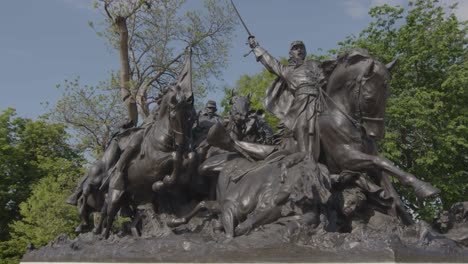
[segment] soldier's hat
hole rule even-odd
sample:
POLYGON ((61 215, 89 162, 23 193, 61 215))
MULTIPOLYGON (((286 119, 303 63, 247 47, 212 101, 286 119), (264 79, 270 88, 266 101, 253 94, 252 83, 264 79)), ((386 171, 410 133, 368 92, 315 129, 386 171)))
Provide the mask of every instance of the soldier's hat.
POLYGON ((216 109, 217 107, 216 102, 212 100, 209 100, 206 104, 206 108, 214 108, 216 109))
POLYGON ((297 40, 295 42, 294 40, 291 44, 290 49, 291 49, 296 46, 301 46, 305 48, 305 46, 303 42, 304 41, 297 40))

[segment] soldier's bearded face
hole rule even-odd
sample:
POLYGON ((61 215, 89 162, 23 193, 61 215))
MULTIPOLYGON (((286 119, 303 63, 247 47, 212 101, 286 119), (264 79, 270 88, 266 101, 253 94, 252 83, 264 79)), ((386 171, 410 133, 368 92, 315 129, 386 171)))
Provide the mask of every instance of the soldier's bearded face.
POLYGON ((293 46, 290 51, 290 55, 294 60, 298 61, 302 61, 305 59, 306 53, 305 47, 301 45, 295 45, 297 46, 293 46))

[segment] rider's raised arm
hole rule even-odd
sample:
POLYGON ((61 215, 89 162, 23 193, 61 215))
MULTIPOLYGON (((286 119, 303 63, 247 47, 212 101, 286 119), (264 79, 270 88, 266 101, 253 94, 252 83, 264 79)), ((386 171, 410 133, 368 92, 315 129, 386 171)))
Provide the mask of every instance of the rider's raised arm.
POLYGON ((255 39, 254 37, 250 37, 248 41, 249 41, 249 44, 253 51, 256 57, 257 61, 259 61, 264 65, 267 70, 283 79, 286 79, 286 74, 288 70, 288 67, 279 62, 279 61, 268 53, 264 48, 260 47, 258 43, 255 39))

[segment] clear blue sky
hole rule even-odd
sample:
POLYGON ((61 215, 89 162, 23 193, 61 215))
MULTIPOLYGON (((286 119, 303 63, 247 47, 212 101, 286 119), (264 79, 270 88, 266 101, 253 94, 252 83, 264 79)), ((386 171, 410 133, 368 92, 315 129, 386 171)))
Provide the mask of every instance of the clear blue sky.
MULTIPOLYGON (((91 8, 92 0, 5 0, 0 3, 0 32, 2 36, 0 43, 1 56, 0 61, 0 112, 9 107, 16 108, 19 116, 34 118, 45 112, 45 108, 40 104, 46 102, 55 103, 61 96, 61 91, 54 87, 65 80, 79 76, 82 84, 95 85, 100 81, 105 80, 111 70, 118 70, 118 54, 107 47, 104 39, 99 37, 88 25, 88 21, 100 21, 103 17, 99 12, 91 8)), ((336 47, 336 43, 351 34, 357 34, 369 24, 370 20, 367 12, 371 6, 385 3, 405 5, 408 0, 234 0, 241 14, 260 44, 276 57, 287 56, 289 45, 293 40, 303 40, 309 52, 318 53, 319 48, 326 50, 336 47)), ((222 79, 218 81, 220 87, 226 86, 234 86, 236 81, 243 74, 254 74, 262 71, 262 66, 256 62, 253 56, 242 57, 249 50, 245 44, 247 35, 240 25, 233 40, 230 56, 230 63, 222 79)), ((468 1, 462 0, 458 13, 464 20, 468 18, 468 1)), ((223 93, 214 92, 207 97, 220 101, 223 93)), ((453 2, 456 0, 445 0, 445 2, 453 2)))

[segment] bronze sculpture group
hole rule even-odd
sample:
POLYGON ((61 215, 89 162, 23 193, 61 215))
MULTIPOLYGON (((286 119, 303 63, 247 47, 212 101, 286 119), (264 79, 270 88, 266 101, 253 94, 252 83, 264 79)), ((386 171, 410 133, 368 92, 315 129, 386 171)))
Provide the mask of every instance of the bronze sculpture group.
POLYGON ((354 49, 343 53, 334 60, 324 61, 306 60, 306 47, 300 40, 291 43, 289 65, 283 65, 258 44, 254 37, 249 37, 248 41, 258 61, 279 78, 266 90, 264 107, 281 120, 278 131, 275 135, 250 106, 250 96, 232 94, 229 116, 223 121, 216 113, 216 103, 210 100, 203 111, 197 114, 193 106, 194 99, 191 87, 179 82, 162 91, 158 110, 152 122, 138 127, 126 124, 111 141, 106 151, 93 165, 67 202, 77 204, 83 223, 75 230, 82 233, 92 227, 88 217, 91 212, 99 211, 103 215, 92 231, 109 237, 115 217, 119 211, 133 220, 131 227, 135 235, 141 234, 141 214, 168 214, 164 224, 171 228, 186 224, 202 209, 207 209, 219 229, 223 230, 228 238, 247 234, 257 227, 285 219, 292 221, 288 226, 291 232, 300 227, 319 228, 331 232, 350 232, 352 219, 358 211, 367 210, 398 218, 407 225, 412 222, 389 178, 393 176, 400 182, 413 188, 417 197, 423 199, 438 193, 438 189, 395 166, 391 161, 378 155, 376 141, 384 136, 385 103, 389 92, 390 72, 396 62, 385 65, 369 56, 366 50, 354 49))

